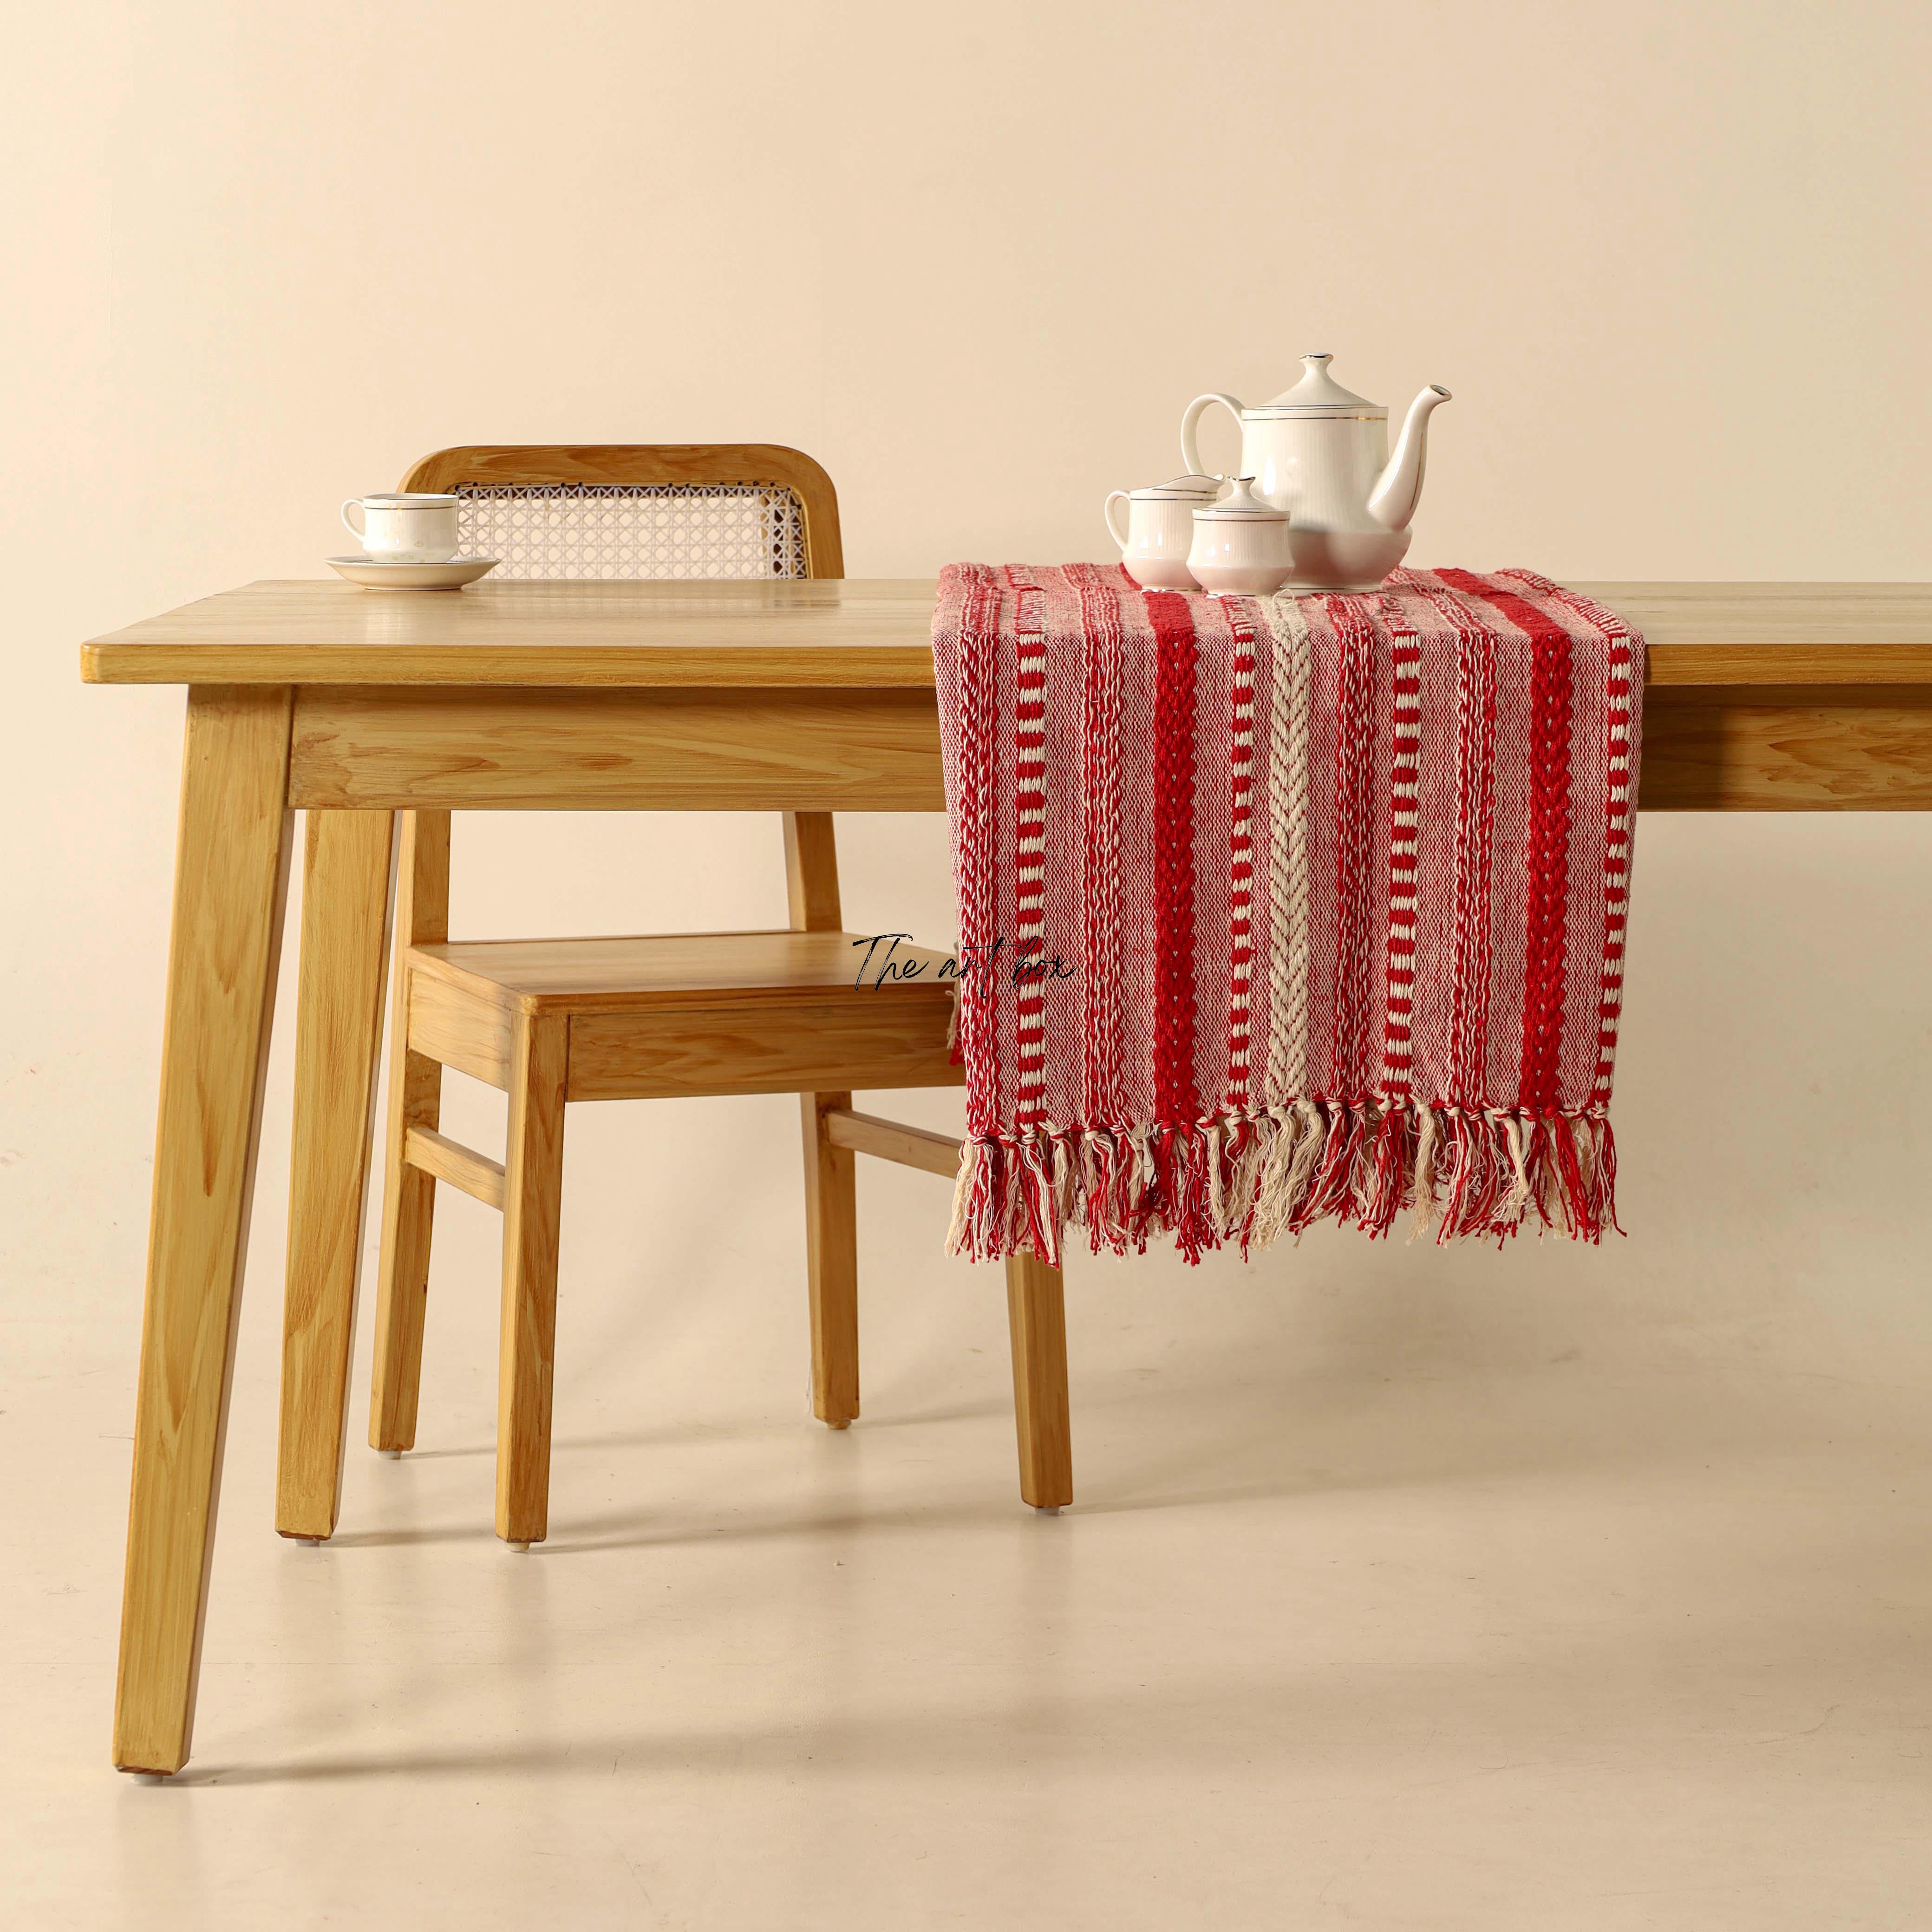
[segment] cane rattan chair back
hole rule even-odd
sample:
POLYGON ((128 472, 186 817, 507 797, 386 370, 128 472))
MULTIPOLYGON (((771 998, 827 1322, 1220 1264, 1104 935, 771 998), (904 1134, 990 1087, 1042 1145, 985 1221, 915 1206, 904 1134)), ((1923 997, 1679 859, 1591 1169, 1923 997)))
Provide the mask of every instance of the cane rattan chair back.
POLYGON ((443 450, 418 462, 404 482, 406 490, 454 493, 459 498, 461 554, 499 558, 497 579, 838 578, 844 574, 836 494, 827 472, 801 452, 772 445, 694 446, 473 446, 443 450))

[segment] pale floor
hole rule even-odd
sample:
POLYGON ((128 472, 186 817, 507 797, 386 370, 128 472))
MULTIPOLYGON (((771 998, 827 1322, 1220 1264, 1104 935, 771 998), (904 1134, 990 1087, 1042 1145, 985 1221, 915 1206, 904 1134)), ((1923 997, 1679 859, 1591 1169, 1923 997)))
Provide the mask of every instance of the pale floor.
MULTIPOLYGON (((1074 1273, 1079 1506, 1056 1521, 1017 1504, 992 1278, 934 1267, 912 1290, 946 1316, 916 1336, 886 1318, 864 1423, 838 1438, 758 1393, 772 1370, 734 1379, 688 1316, 656 1364, 644 1324, 580 1300, 563 1374, 552 1542, 520 1558, 490 1538, 485 1324, 446 1319, 431 1339, 470 1358, 434 1379, 424 1451, 395 1466, 352 1449, 343 1532, 324 1550, 280 1542, 268 1531, 272 1409, 260 1385, 238 1400, 194 1761, 172 1787, 142 1788, 107 1770, 105 1748, 128 1389, 120 1373, 16 1380, 5 1391, 10 1467, 31 1440, 38 1541, 8 1592, 12 1734, 0 1770, 11 1844, 4 1921, 22 1926, 244 1925, 1724 1927, 1919 1926, 1931 1918, 1931 1436, 1922 1399, 1672 1343, 1645 1364, 1563 1348, 1484 1368, 1435 1310, 1438 1348, 1376 1349, 1324 1300, 1332 1328, 1278 1318, 1228 1269, 1190 1286, 1191 1336, 1179 1343, 1122 1274, 1091 1264, 1074 1273), (630 1352, 594 1360, 584 1330, 630 1352)), ((799 1325, 781 1291, 765 1296, 774 1329, 799 1325)), ((273 1332, 258 1321, 249 1354, 267 1366, 273 1332)))
MULTIPOLYGON (((52 1221, 0 1328, 0 1665, 7 1685, 0 1925, 40 1927, 1346 1928, 1516 1932, 1932 1924, 1932 1312, 1928 1312, 1924 911, 1859 957, 1834 881, 1892 848, 1834 833, 1779 849, 1808 910, 1771 912, 1764 881, 1707 831, 1652 838, 1644 943, 1677 964, 1639 983, 1619 1100, 1628 1240, 1594 1256, 1535 1244, 1448 1255, 1324 1232, 1252 1265, 1077 1263, 1070 1274, 1078 1504, 1052 1520, 1017 1501, 998 1278, 934 1256, 944 1184, 907 1172, 865 1173, 865 1419, 838 1437, 804 1419, 798 1187, 788 1102, 572 1112, 551 1543, 518 1558, 490 1535, 494 1218, 444 1194, 420 1453, 392 1465, 360 1446, 367 1364, 360 1366, 341 1534, 322 1550, 280 1541, 270 1530, 284 1123, 270 1123, 194 1760, 170 1786, 137 1786, 106 1762, 146 1169, 131 1161, 90 1178, 82 1218, 52 1221), (1736 954, 1684 938, 1695 921, 1741 936, 1736 954)), ((488 1108, 462 1099, 454 1126, 488 1137, 488 1108)), ((28 1144, 8 1180, 42 1186, 28 1144)))

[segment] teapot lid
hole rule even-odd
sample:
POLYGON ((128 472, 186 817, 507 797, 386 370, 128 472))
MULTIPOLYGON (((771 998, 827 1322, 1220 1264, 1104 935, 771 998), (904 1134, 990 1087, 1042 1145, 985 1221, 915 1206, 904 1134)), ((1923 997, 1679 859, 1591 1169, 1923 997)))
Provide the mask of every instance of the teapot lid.
POLYGON ((1188 474, 1128 493, 1130 500, 1162 500, 1175 499, 1206 499, 1214 497, 1219 491, 1225 478, 1220 476, 1188 474))
POLYGON ((1288 520, 1288 513, 1252 496, 1250 487, 1256 479, 1250 476, 1232 479, 1229 495, 1219 502, 1196 508, 1192 514, 1195 520, 1270 520, 1286 524, 1288 520))
POLYGON ((1375 404, 1340 386, 1328 373, 1333 355, 1324 352, 1304 356, 1304 374, 1298 382, 1256 409, 1244 412, 1250 415, 1285 415, 1316 418, 1353 417, 1387 418, 1387 406, 1375 404))

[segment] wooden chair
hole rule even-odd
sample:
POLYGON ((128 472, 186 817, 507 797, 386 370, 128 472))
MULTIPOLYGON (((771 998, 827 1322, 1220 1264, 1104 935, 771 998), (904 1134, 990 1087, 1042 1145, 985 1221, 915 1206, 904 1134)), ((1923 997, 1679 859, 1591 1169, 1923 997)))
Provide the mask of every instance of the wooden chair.
MULTIPOLYGON (((790 922, 784 931, 569 940, 449 943, 450 814, 422 811, 404 815, 395 914, 397 947, 370 1444, 393 1456, 414 1444, 436 1180, 454 1185, 504 1213, 496 1532, 516 1548, 546 1536, 563 1122, 569 1100, 797 1091, 802 1098, 814 1413, 842 1430, 859 1414, 854 1154, 867 1153, 950 1176, 958 1170, 957 1141, 852 1111, 852 1089, 958 1085, 964 1078, 946 1051, 950 990, 934 979, 858 987, 856 936, 842 932, 832 814, 793 812, 783 820, 790 922), (441 1069, 447 1064, 508 1092, 507 1156, 501 1165, 439 1132, 441 1069)), ((499 577, 836 577, 843 573, 836 494, 826 472, 799 452, 768 446, 466 448, 441 452, 416 465, 402 488, 461 495, 464 552, 501 557, 499 577)), ((1064 1308, 1060 1272, 1026 1258, 1006 1270, 1023 1497, 1048 1510, 1071 1501, 1064 1308)))

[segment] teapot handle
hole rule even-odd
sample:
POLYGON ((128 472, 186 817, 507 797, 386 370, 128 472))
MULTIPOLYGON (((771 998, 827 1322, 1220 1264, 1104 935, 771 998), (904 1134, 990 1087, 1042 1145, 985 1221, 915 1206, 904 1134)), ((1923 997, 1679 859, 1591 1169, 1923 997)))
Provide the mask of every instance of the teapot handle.
POLYGON ((1210 392, 1196 398, 1184 412, 1181 425, 1181 448, 1186 474, 1204 475, 1198 448, 1197 427, 1202 415, 1209 405, 1218 403, 1227 409, 1235 419, 1238 428, 1241 428, 1244 406, 1238 398, 1222 392, 1210 392))
POLYGON ((1123 553, 1128 548, 1130 537, 1116 525, 1113 506, 1116 501, 1125 503, 1130 501, 1128 492, 1116 489, 1106 499, 1103 512, 1110 533, 1123 553))

